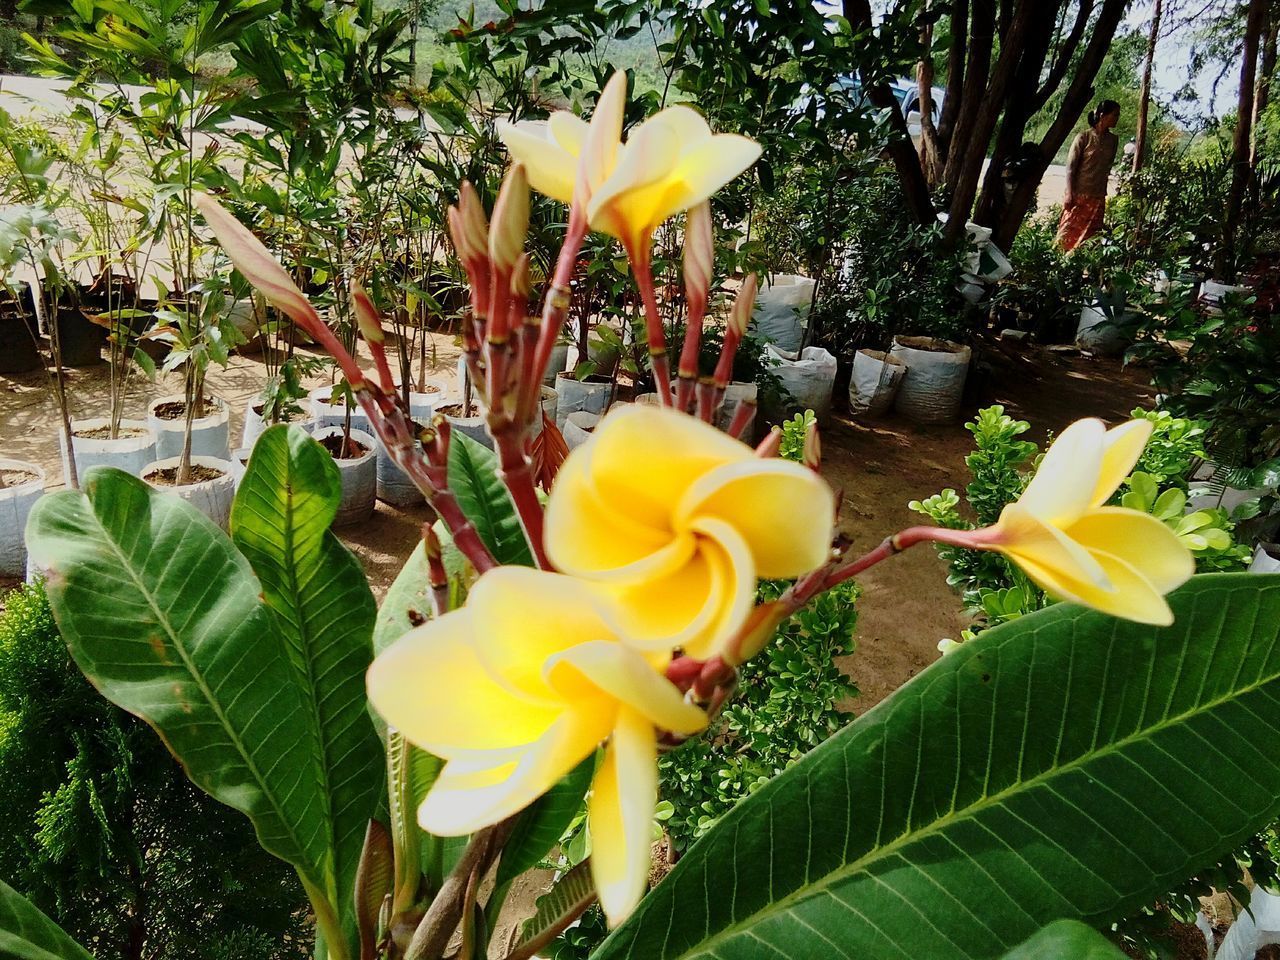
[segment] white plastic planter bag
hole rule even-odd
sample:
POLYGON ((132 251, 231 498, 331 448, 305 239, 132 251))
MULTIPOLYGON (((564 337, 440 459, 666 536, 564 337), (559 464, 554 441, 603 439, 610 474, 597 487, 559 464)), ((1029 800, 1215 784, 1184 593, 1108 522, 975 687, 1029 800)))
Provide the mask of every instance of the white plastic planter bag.
POLYGON ((894 402, 895 411, 913 421, 924 423, 951 423, 960 419, 960 408, 971 358, 971 348, 949 341, 924 337, 895 337, 889 356, 908 368, 894 402))
POLYGON ((1260 887, 1255 887, 1250 896, 1249 908, 1239 913, 1214 956, 1218 960, 1253 960, 1259 950, 1266 946, 1280 943, 1280 898, 1260 887))
POLYGON ((889 411, 903 380, 907 373, 907 368, 900 360, 880 351, 866 349, 857 351, 853 363, 849 391, 849 410, 854 416, 880 417, 889 411))
POLYGON ((1215 315, 1220 313, 1221 302, 1229 295, 1246 295, 1251 291, 1248 286, 1226 284, 1211 280, 1205 280, 1201 287, 1199 298, 1206 306, 1206 312, 1215 315))
POLYGON ((1280 545, 1271 545, 1270 553, 1264 544, 1258 544, 1255 550, 1251 564, 1248 568, 1249 572, 1264 573, 1280 573, 1280 545))
MULTIPOLYGON (((377 499, 395 506, 402 507, 424 502, 422 493, 403 471, 396 464, 382 441, 377 438, 377 499)), ((430 392, 411 392, 409 396, 410 417, 416 422, 424 426, 430 424, 436 406, 442 396, 441 391, 433 388, 430 392)))
MULTIPOLYGON (((308 398, 315 427, 344 426, 347 412, 347 407, 343 403, 334 404, 330 402, 333 391, 333 387, 321 387, 309 391, 308 398)), ((358 404, 350 410, 352 428, 367 429, 367 418, 358 404)))
POLYGON ((987 244, 981 251, 979 265, 979 270, 975 271, 983 280, 994 283, 1008 276, 1013 270, 1012 264, 1000 249, 992 244, 987 244))
MULTIPOLYGON (((158 491, 174 494, 186 501, 208 517, 223 530, 228 530, 235 490, 238 480, 235 469, 229 460, 202 456, 192 456, 191 465, 219 471, 220 476, 200 482, 179 486, 152 484, 158 491)), ((142 479, 146 480, 148 475, 159 470, 176 469, 181 458, 176 456, 156 461, 143 468, 142 479)))
POLYGON ((591 377, 580 381, 567 373, 561 373, 557 376, 555 389, 558 396, 556 408, 556 422, 558 427, 563 430, 566 419, 572 413, 584 411, 602 416, 611 403, 613 396, 613 382, 602 378, 591 377))
MULTIPOLYGON (((229 455, 229 409, 221 399, 214 398, 213 409, 206 408, 206 416, 193 420, 191 450, 192 456, 201 456, 226 461, 229 455)), ((164 459, 180 456, 184 445, 185 417, 166 419, 157 416, 154 411, 163 405, 170 403, 184 403, 182 394, 160 398, 150 403, 147 424, 155 435, 155 459, 164 459)))
MULTIPOLYGON (((353 429, 349 432, 351 439, 366 449, 361 456, 349 459, 334 459, 341 477, 341 500, 332 526, 338 527, 365 521, 373 514, 375 508, 377 477, 377 462, 376 443, 373 436, 360 430, 353 429)), ((342 436, 342 427, 317 428, 314 434, 317 440, 334 436, 342 436)))
POLYGON ((837 367, 836 357, 821 347, 805 347, 796 360, 787 359, 771 346, 767 350, 780 364, 769 369, 780 381, 792 398, 792 406, 798 410, 812 410, 820 422, 826 420, 830 412, 833 388, 837 367))
POLYGON ((577 411, 568 415, 564 423, 562 433, 567 447, 571 450, 587 442, 590 438, 591 434, 601 419, 599 415, 585 411, 577 411))
POLYGON ((27 571, 27 557, 25 543, 25 531, 28 515, 38 499, 42 496, 46 479, 45 472, 36 465, 22 461, 0 458, 0 470, 22 471, 33 475, 34 479, 21 483, 13 483, 0 490, 0 574, 9 577, 23 577, 27 571))
POLYGON ((816 280, 796 275, 777 275, 759 290, 752 315, 749 332, 767 344, 772 344, 784 352, 794 354, 801 349, 816 286, 816 280))
MULTIPOLYGON (((1105 356, 1116 355, 1124 351, 1132 340, 1123 329, 1110 319, 1106 311, 1096 304, 1087 304, 1082 308, 1076 335, 1076 343, 1080 348, 1105 356)), ((1131 315, 1126 312, 1122 320, 1131 315)))
MULTIPOLYGON (((87 437, 79 434, 110 428, 110 421, 107 417, 72 421, 72 447, 77 469, 78 478, 83 479, 85 472, 93 466, 104 465, 120 469, 136 477, 146 465, 157 459, 155 434, 144 421, 122 420, 120 424, 124 434, 116 439, 87 437)), ((63 464, 63 477, 69 476, 66 446, 64 441, 60 445, 63 464)))

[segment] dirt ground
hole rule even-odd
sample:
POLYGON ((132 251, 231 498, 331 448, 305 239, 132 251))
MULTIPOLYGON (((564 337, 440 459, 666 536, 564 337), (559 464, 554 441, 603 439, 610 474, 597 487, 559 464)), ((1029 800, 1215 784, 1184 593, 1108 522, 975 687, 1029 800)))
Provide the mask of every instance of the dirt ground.
MULTIPOLYGON (((919 426, 895 418, 861 423, 838 414, 823 434, 825 471, 832 484, 844 492, 843 529, 859 548, 870 548, 886 536, 920 519, 906 509, 906 502, 967 481, 962 460, 971 448, 971 436, 961 425, 919 426)), ((945 582, 945 570, 930 548, 920 547, 864 574, 856 654, 845 665, 863 692, 852 707, 857 714, 870 708, 937 657, 936 644, 940 638, 957 636, 966 623, 957 598, 945 582)), ((996 401, 1032 423, 1031 439, 1042 439, 1046 431, 1058 431, 1074 418, 1092 415, 1116 422, 1149 395, 1138 372, 1122 370, 1116 362, 1048 352, 1009 353, 993 348, 979 354, 972 380, 970 410, 996 401)), ((61 484, 56 414, 48 378, 40 372, 16 377, 0 377, 0 455, 35 462, 46 470, 51 487, 61 484)), ((371 521, 339 532, 361 561, 379 598, 389 586, 418 538, 426 507, 401 510, 380 503, 371 521)), ((211 374, 210 389, 230 404, 232 447, 237 446, 244 410, 259 390, 264 376, 259 357, 234 357, 228 369, 211 374)), ((69 388, 75 417, 106 414, 107 365, 71 370, 69 388)), ((181 390, 175 376, 154 385, 137 376, 130 385, 126 416, 143 417, 148 399, 181 390)), ((457 348, 448 336, 437 335, 436 376, 453 382, 457 348)))

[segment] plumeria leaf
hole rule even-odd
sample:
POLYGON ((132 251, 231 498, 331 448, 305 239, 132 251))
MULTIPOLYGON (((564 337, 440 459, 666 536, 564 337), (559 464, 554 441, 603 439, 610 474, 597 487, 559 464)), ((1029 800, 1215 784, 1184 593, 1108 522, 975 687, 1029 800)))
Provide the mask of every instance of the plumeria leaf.
POLYGON ((498 476, 498 462, 494 452, 458 431, 452 434, 449 446, 448 481, 464 512, 475 527, 482 541, 500 564, 533 566, 532 554, 506 486, 498 476))
MULTIPOLYGON (((295 866, 330 942, 354 939, 354 929, 337 918, 350 915, 353 899, 335 900, 335 843, 345 842, 342 830, 326 819, 333 807, 321 784, 342 781, 319 770, 326 757, 311 747, 319 706, 313 697, 322 685, 306 686, 287 642, 279 636, 279 619, 261 598, 264 586, 229 538, 195 507, 120 470, 98 467, 86 472, 81 491, 64 491, 44 496, 32 511, 27 531, 28 552, 47 576, 47 592, 58 626, 79 668, 109 700, 146 721, 158 731, 196 785, 251 818, 263 848, 295 866)), ((355 803, 369 788, 358 782, 338 795, 355 803)), ((366 757, 342 758, 363 769, 366 757)), ((361 822, 356 853, 365 831, 361 822)), ((358 813, 367 822, 373 810, 358 813)))
POLYGON ((592 960, 815 957, 943 957, 965 960, 998 958, 1057 919, 1075 919, 1096 927, 1128 915, 1273 822, 1280 810, 1280 756, 1255 746, 1280 736, 1280 574, 1203 574, 1169 597, 1176 620, 1169 628, 1140 625, 1062 603, 986 631, 954 650, 735 807, 676 866, 598 950, 592 960), (1206 742, 1215 745, 1212 770, 1200 763, 1206 742))
POLYGON ((496 882, 500 884, 513 880, 527 870, 537 865, 559 841, 584 804, 584 799, 594 773, 596 760, 594 754, 579 765, 530 807, 521 814, 503 851, 496 882))
POLYGON ((1004 956, 1001 960, 1124 960, 1125 954, 1094 929, 1078 921, 1064 920, 1050 924, 1004 956))
POLYGON ((383 793, 383 770, 379 742, 367 705, 364 677, 373 657, 372 638, 376 607, 360 563, 329 528, 338 509, 343 485, 335 462, 325 449, 298 425, 277 424, 267 429, 258 439, 237 492, 231 516, 231 537, 257 573, 273 624, 273 636, 282 641, 295 672, 294 682, 308 706, 306 722, 293 729, 296 751, 309 754, 320 797, 315 824, 329 848, 334 879, 328 893, 344 915, 349 916, 355 878, 368 824, 378 811, 383 793))
POLYGON ((26 899, 0 880, 0 956, 14 960, 93 960, 90 954, 26 899))
POLYGON ((527 960, 562 932, 588 908, 596 896, 591 877, 589 863, 581 863, 559 879, 550 891, 537 899, 535 915, 525 922, 517 943, 507 956, 507 960, 527 960))

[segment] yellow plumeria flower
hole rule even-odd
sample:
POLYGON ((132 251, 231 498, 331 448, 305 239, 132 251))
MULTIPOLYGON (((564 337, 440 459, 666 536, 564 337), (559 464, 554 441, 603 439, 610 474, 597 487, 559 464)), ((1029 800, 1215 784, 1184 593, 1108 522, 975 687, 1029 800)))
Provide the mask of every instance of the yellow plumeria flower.
POLYGON ((749 446, 686 414, 655 406, 630 405, 614 409, 600 424, 589 441, 573 451, 561 467, 547 506, 545 540, 549 559, 562 572, 601 583, 616 602, 605 609, 618 634, 640 649, 663 652, 679 647, 697 660, 727 653, 722 646, 740 628, 753 608, 757 577, 797 578, 825 563, 829 557, 834 525, 834 497, 828 485, 811 470, 789 461, 757 457, 749 446))
POLYGON ((1171 530, 1156 517, 1129 508, 1104 506, 1132 470, 1154 429, 1150 421, 1137 419, 1110 430, 1098 419, 1086 419, 1069 425, 1045 454, 1037 472, 1019 500, 1005 508, 996 527, 974 532, 984 538, 983 547, 1004 553, 1051 595, 1084 604, 1112 615, 1144 623, 1168 625, 1174 620, 1164 595, 1185 582, 1194 572, 1194 558, 1171 530))
POLYGON ((527 167, 532 187, 567 204, 575 199, 585 204, 590 227, 620 239, 631 256, 646 254, 653 232, 664 220, 705 200, 759 159, 760 146, 747 138, 731 134, 713 134, 702 115, 688 106, 672 106, 641 122, 624 145, 620 142, 626 83, 624 74, 618 73, 608 83, 589 125, 566 111, 554 113, 542 131, 529 124, 499 123, 498 132, 514 158, 527 167))
POLYGON ((419 810, 420 825, 435 835, 462 836, 501 821, 524 808, 606 743, 604 758, 595 775, 587 810, 593 845, 592 874, 602 906, 612 925, 625 918, 646 892, 657 790, 657 734, 664 730, 685 736, 700 732, 707 724, 706 712, 689 702, 662 673, 670 656, 646 654, 620 642, 602 608, 601 598, 590 586, 567 576, 519 567, 499 567, 479 578, 465 607, 411 631, 376 659, 368 672, 369 699, 382 717, 414 744, 447 761, 419 810))

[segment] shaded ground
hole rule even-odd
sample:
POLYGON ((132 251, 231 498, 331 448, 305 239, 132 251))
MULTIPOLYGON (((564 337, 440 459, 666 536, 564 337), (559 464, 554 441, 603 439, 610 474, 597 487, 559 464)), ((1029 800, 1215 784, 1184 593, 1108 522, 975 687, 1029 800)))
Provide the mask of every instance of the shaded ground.
MULTIPOLYGON (((963 459, 971 448, 971 435, 960 425, 918 426, 896 418, 863 423, 838 415, 823 436, 825 471, 832 484, 845 492, 843 528, 858 548, 869 549, 888 535, 920 519, 905 508, 908 501, 966 481, 963 459)), ((861 579, 866 593, 860 606, 859 649, 846 665, 863 692, 853 710, 864 712, 936 658, 938 639, 956 636, 966 623, 956 596, 945 583, 945 570, 930 547, 919 547, 872 570, 861 579)), ((1123 371, 1116 362, 1041 351, 1006 354, 993 347, 978 355, 968 408, 999 402, 1034 425, 1030 437, 1037 440, 1081 416, 1097 416, 1115 422, 1148 396, 1139 371, 1123 371)), ((57 420, 47 377, 36 373, 0 379, 0 455, 34 462, 46 469, 51 487, 62 482, 56 435, 57 420)), ((380 503, 370 522, 339 531, 363 564, 380 599, 418 538, 426 507, 399 510, 380 503)), ((245 407, 256 396, 263 379, 262 361, 254 357, 235 357, 227 370, 212 373, 209 388, 230 403, 232 447, 237 446, 245 407)), ((70 389, 75 416, 98 416, 106 414, 107 366, 71 370, 70 389)), ((131 384, 126 416, 143 417, 148 399, 181 390, 176 376, 153 385, 139 377, 131 384)), ((448 336, 436 336, 437 376, 452 382, 457 349, 448 336)))

